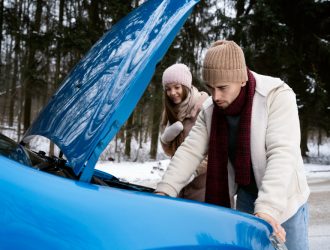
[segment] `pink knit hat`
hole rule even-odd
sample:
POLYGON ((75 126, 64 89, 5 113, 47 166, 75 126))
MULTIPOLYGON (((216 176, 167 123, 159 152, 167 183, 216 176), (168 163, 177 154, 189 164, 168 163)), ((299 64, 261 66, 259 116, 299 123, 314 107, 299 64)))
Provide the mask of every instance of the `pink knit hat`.
POLYGON ((163 88, 165 89, 166 84, 175 83, 181 84, 189 88, 191 88, 192 82, 192 75, 188 67, 184 64, 173 64, 173 65, 169 67, 163 72, 162 79, 163 88))

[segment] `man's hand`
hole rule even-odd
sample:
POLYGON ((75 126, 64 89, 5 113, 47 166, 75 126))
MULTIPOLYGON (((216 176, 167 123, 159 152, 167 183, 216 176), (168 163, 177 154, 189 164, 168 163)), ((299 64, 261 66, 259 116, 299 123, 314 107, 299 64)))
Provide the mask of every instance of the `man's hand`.
POLYGON ((257 213, 254 215, 268 222, 273 228, 275 235, 284 243, 286 239, 286 233, 283 227, 271 216, 267 214, 258 212, 260 213, 257 213))
POLYGON ((155 191, 154 194, 160 195, 163 196, 168 196, 166 193, 162 192, 155 191))

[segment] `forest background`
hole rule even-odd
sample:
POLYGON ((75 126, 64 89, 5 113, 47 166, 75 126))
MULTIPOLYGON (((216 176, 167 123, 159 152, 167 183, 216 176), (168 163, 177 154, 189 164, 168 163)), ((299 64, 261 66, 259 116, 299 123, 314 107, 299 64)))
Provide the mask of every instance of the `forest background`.
MULTIPOLYGON (((116 136, 114 150, 127 159, 137 159, 136 154, 132 157, 132 141, 140 148, 148 144, 150 159, 156 159, 158 151, 163 92, 161 82, 161 75, 165 68, 176 62, 186 63, 193 73, 193 82, 199 89, 204 90, 201 74, 202 59, 206 49, 217 39, 232 39, 244 48, 248 68, 259 73, 279 77, 290 85, 296 93, 300 118, 302 135, 301 150, 306 160, 313 158, 309 155, 308 142, 313 141, 319 146, 330 141, 330 1, 304 0, 201 0, 181 30, 164 58, 157 68, 150 85, 125 125, 116 136)), ((50 1, 40 0, 0 0, 0 113, 0 130, 13 130, 18 141, 73 67, 102 35, 124 16, 145 1, 135 0, 54 0, 50 1)), ((54 153, 54 145, 50 143, 49 152, 54 153)))

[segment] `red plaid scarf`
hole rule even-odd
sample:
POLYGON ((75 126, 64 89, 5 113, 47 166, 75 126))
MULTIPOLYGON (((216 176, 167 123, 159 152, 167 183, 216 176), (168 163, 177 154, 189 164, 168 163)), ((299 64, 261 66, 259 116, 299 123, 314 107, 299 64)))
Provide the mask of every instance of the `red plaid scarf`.
POLYGON ((250 153, 250 133, 251 119, 252 105, 256 82, 254 77, 248 69, 248 81, 245 87, 242 87, 240 93, 233 103, 224 110, 221 110, 214 102, 214 107, 212 117, 210 139, 209 143, 206 193, 205 202, 216 204, 227 207, 230 207, 230 202, 228 186, 228 174, 227 170, 228 160, 228 124, 226 119, 226 115, 240 115, 239 127, 238 130, 234 164, 235 174, 235 182, 240 185, 246 185, 250 183, 251 156, 250 153))

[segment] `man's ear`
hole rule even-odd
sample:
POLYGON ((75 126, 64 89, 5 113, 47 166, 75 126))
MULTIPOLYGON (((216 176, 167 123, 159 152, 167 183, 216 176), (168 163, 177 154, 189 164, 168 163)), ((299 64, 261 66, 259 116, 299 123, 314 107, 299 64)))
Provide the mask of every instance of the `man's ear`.
POLYGON ((246 86, 246 82, 242 82, 241 84, 241 88, 242 87, 246 86))

